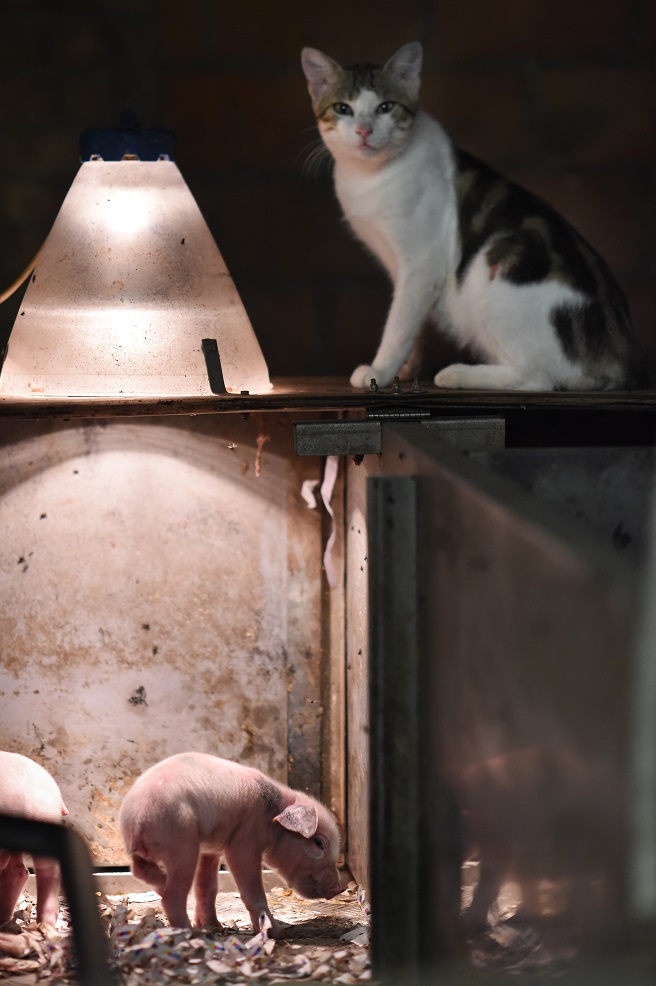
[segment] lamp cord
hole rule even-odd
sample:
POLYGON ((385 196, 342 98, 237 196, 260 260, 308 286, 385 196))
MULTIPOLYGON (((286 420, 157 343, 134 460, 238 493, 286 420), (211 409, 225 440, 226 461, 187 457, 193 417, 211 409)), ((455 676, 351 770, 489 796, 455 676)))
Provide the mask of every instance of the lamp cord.
POLYGON ((16 292, 32 273, 36 266, 42 248, 41 246, 35 255, 27 266, 19 276, 5 291, 0 294, 0 304, 4 302, 16 292))

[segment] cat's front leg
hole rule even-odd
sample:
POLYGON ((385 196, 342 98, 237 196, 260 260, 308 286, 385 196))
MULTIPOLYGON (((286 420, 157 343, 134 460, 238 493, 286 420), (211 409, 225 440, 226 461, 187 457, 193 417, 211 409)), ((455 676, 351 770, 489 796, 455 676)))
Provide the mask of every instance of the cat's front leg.
POLYGON ((439 285, 435 278, 428 278, 422 272, 414 271, 402 275, 397 280, 391 305, 378 350, 371 365, 361 365, 354 370, 350 378, 351 386, 358 388, 368 388, 374 377, 379 387, 384 387, 391 383, 409 357, 422 326, 439 297, 439 285))

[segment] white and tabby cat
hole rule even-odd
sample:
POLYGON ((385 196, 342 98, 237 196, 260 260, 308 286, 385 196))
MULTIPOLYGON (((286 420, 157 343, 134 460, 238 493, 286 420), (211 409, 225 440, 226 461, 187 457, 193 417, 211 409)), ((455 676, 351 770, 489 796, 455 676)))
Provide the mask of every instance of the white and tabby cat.
POLYGON ((380 344, 372 364, 357 367, 350 378, 354 387, 367 387, 374 376, 381 387, 389 384, 408 359, 425 320, 430 319, 484 362, 474 365, 454 364, 439 371, 434 384, 447 388, 535 390, 633 388, 647 385, 646 361, 631 332, 627 302, 603 260, 549 205, 454 146, 440 124, 417 106, 423 50, 418 42, 404 45, 383 67, 364 65, 344 67, 314 48, 303 48, 302 63, 321 136, 333 159, 336 195, 354 232, 382 262, 394 284, 393 298, 380 344))

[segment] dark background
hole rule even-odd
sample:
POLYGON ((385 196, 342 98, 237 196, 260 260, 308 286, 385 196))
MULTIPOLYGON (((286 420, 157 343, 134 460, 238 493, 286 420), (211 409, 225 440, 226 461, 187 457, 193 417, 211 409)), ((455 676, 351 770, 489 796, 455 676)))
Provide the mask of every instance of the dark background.
MULTIPOLYGON (((131 107, 145 125, 171 127, 177 135, 177 163, 197 200, 242 295, 273 376, 346 373, 373 356, 389 302, 389 286, 375 263, 344 229, 327 174, 304 174, 303 163, 316 132, 298 56, 303 44, 321 48, 339 60, 383 61, 404 42, 418 38, 424 45, 423 105, 443 121, 456 142, 552 202, 608 260, 629 298, 636 328, 652 364, 656 364, 656 4, 651 0, 335 0, 238 0, 0 0, 0 130, 0 291, 25 267, 47 234, 78 167, 78 136, 86 126, 115 126, 122 108, 131 107)), ((9 332, 19 298, 0 307, 0 335, 9 332)), ((433 358, 442 364, 450 354, 443 346, 433 358)))

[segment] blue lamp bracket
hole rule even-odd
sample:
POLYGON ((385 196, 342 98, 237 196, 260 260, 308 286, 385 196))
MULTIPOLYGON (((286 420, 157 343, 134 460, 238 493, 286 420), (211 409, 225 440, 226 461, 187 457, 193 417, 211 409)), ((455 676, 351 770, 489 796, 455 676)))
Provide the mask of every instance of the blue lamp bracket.
POLYGON ((126 159, 137 159, 142 161, 175 160, 175 141, 173 132, 166 129, 143 128, 133 111, 127 109, 122 111, 118 128, 95 128, 85 129, 80 136, 80 156, 82 162, 97 159, 108 161, 118 161, 126 159))

